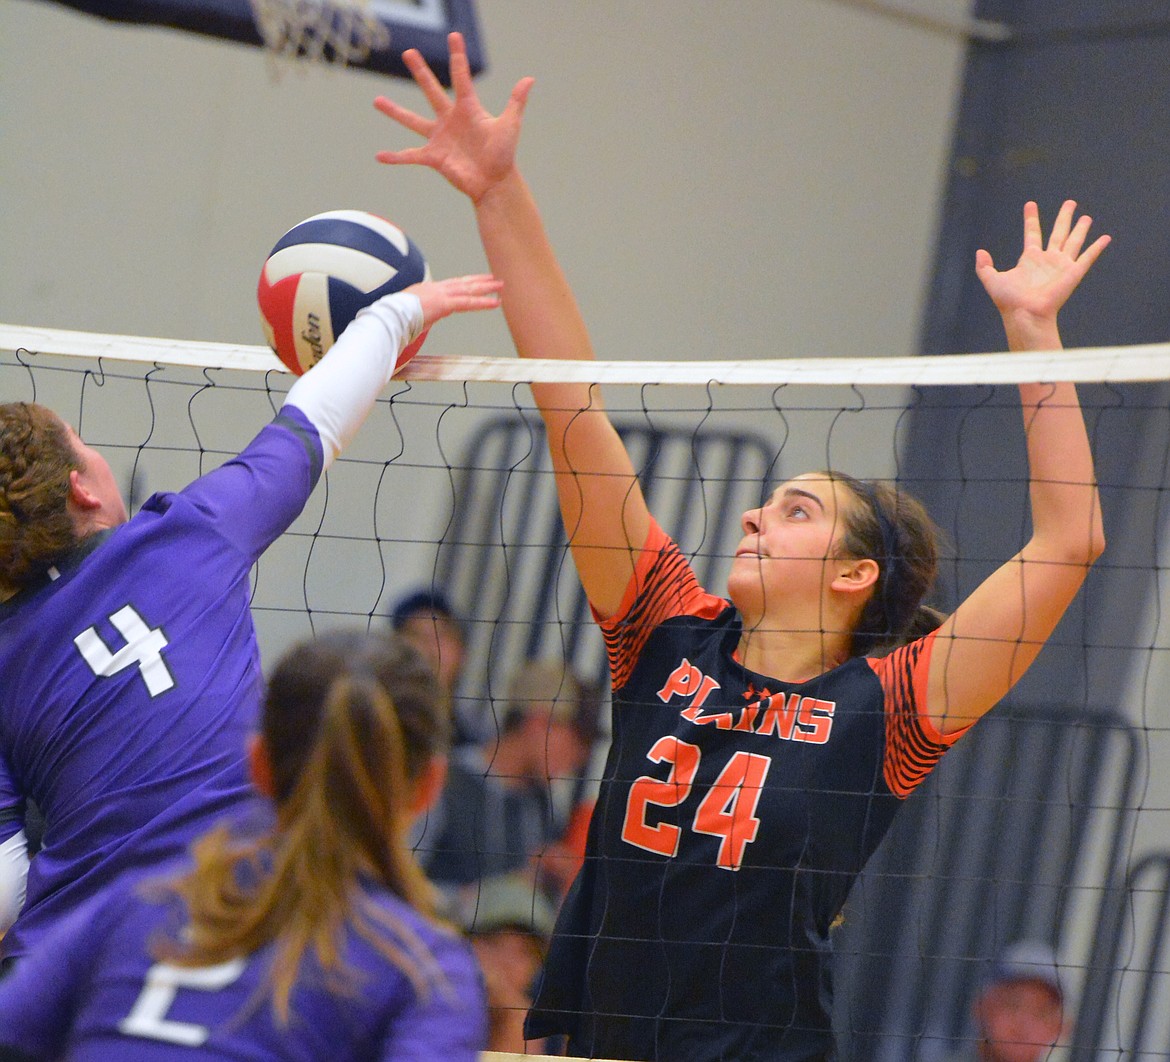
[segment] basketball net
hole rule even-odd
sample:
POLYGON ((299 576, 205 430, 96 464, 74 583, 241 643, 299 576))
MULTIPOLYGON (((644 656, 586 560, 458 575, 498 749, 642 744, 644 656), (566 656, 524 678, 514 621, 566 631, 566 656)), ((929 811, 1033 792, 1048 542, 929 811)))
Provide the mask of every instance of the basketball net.
POLYGON ((390 31, 371 9, 369 0, 250 0, 253 17, 262 40, 271 53, 280 58, 296 58, 315 63, 346 65, 365 62, 371 52, 388 49, 390 42, 390 31))

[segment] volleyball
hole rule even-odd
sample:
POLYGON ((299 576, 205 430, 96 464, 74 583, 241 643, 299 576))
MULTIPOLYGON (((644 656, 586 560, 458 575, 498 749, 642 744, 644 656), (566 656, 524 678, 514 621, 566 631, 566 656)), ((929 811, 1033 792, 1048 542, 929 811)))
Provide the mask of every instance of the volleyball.
MULTIPOLYGON (((319 361, 361 309, 381 297, 430 278, 429 268, 420 249, 400 228, 384 218, 359 210, 336 210, 314 215, 291 228, 275 243, 260 272, 257 295, 262 323, 270 348, 293 373, 300 375, 319 361)), ((415 354, 425 339, 425 331, 405 349, 399 359, 400 366, 415 354)))

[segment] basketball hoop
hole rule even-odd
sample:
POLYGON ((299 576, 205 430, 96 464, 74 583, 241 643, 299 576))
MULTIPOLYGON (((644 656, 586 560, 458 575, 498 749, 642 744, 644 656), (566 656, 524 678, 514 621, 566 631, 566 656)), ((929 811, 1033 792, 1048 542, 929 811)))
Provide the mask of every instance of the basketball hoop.
POLYGON ((388 50, 390 43, 390 30, 370 8, 369 0, 249 0, 257 30, 269 51, 277 57, 344 66, 365 64, 372 52, 388 50))
POLYGON ((272 60, 269 65, 276 76, 288 65, 307 62, 363 70, 409 80, 411 75, 401 58, 407 49, 417 49, 427 61, 442 85, 451 86, 446 35, 457 30, 465 39, 470 70, 474 77, 484 69, 486 62, 475 9, 476 0, 56 0, 67 7, 116 22, 159 25, 261 47, 272 60))

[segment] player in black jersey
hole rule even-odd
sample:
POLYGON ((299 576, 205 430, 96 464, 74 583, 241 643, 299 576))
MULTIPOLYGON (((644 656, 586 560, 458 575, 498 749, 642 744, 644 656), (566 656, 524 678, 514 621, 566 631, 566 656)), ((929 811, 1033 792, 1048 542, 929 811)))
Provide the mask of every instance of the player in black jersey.
MULTIPOLYGON (((1021 551, 990 576, 951 616, 924 625, 920 607, 938 563, 932 528, 920 506, 892 488, 829 472, 800 476, 778 487, 760 508, 747 512, 725 599, 701 589, 682 554, 651 518, 630 459, 596 395, 586 385, 533 385, 546 426, 573 559, 609 647, 614 699, 613 742, 590 828, 585 863, 561 912, 527 1033, 533 1037, 568 1033, 570 1054, 621 1059, 821 1060, 833 1058, 828 933, 850 887, 901 805, 958 736, 1003 697, 1033 661, 1105 546, 1090 447, 1073 385, 1021 385, 1031 475, 1032 535, 1021 551)), ((453 100, 416 52, 403 57, 436 115, 429 119, 379 98, 378 109, 427 141, 420 147, 378 154, 383 163, 429 165, 471 198, 492 271, 506 282, 502 304, 521 356, 591 360, 589 336, 514 157, 531 79, 521 80, 498 118, 485 111, 474 92, 461 39, 450 38, 453 100)), ((1024 250, 1016 267, 999 273, 985 250, 977 254, 976 271, 1001 314, 1012 350, 1059 349, 1057 313, 1109 240, 1085 244, 1090 221, 1065 202, 1045 243, 1035 203, 1024 209, 1024 250)))

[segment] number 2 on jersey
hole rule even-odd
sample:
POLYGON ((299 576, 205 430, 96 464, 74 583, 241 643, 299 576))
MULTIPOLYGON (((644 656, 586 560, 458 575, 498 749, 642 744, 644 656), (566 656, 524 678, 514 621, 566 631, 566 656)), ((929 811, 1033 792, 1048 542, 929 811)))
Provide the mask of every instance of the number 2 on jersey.
MULTIPOLYGON (((757 836, 760 823, 756 811, 771 762, 770 757, 739 751, 732 756, 698 806, 691 827, 693 832, 720 838, 716 863, 721 869, 740 870, 746 848, 757 836)), ((690 794, 701 761, 701 752, 697 746, 673 737, 662 737, 652 746, 647 755, 652 762, 671 765, 665 780, 644 775, 635 780, 630 789, 622 831, 623 842, 669 858, 677 855, 681 831, 678 826, 664 821, 653 826, 646 821, 647 806, 679 807, 690 794)))
POLYGON ((170 1018, 166 1015, 181 988, 205 992, 216 992, 234 983, 244 971, 246 963, 242 957, 209 967, 178 967, 164 962, 156 963, 148 970, 142 990, 129 1014, 118 1024, 119 1031, 128 1036, 142 1037, 187 1047, 199 1047, 209 1039, 210 1029, 202 1025, 170 1018))

